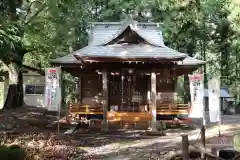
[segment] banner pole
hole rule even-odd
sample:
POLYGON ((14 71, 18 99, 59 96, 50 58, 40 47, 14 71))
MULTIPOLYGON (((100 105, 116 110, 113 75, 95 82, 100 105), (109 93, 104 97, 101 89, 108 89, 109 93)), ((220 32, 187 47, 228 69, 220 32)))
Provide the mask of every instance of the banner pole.
MULTIPOLYGON (((220 95, 221 91, 221 86, 219 82, 218 84, 219 94, 218 95, 219 105, 218 103, 219 107, 219 129, 218 134, 220 138, 221 134, 221 129, 222 119, 222 115, 221 112, 222 114, 220 102, 220 97, 221 93, 220 95)), ((217 79, 220 81, 220 78, 217 79)))
MULTIPOLYGON (((201 155, 202 160, 206 160, 206 110, 205 112, 206 108, 205 107, 206 105, 204 95, 203 97, 203 120, 201 130, 201 137, 202 147, 203 151, 204 151, 201 155)), ((205 87, 206 77, 204 72, 203 77, 203 82, 204 80, 203 89, 203 96, 205 93, 205 87)))
POLYGON ((205 153, 206 149, 206 141, 205 136, 206 138, 205 133, 206 130, 205 125, 202 125, 201 128, 201 148, 204 152, 201 153, 201 158, 202 160, 206 160, 206 151, 205 153))
POLYGON ((62 93, 61 95, 62 91, 62 68, 60 65, 59 70, 59 90, 58 91, 60 96, 59 96, 58 111, 58 115, 57 120, 58 118, 57 127, 57 134, 61 133, 60 132, 60 117, 61 111, 62 97, 62 93))
POLYGON ((57 122, 57 134, 61 133, 60 132, 60 105, 58 105, 58 109, 57 122))
MULTIPOLYGON (((202 121, 201 132, 200 130, 201 134, 201 145, 203 151, 205 151, 201 153, 201 156, 202 160, 206 160, 206 153, 205 155, 206 151, 205 153, 206 149, 206 134, 205 136, 206 128, 206 124, 205 111, 205 107, 203 109, 203 116, 202 121)), ((205 106, 205 104, 203 105, 205 106)))
POLYGON ((219 116, 218 129, 218 135, 220 138, 221 134, 221 122, 222 124, 221 117, 222 119, 221 112, 221 106, 219 104, 219 116))

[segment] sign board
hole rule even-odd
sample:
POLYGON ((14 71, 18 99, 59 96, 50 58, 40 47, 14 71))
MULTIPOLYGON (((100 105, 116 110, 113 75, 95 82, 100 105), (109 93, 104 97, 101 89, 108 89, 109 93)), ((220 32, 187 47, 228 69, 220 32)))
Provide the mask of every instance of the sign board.
POLYGON ((61 73, 61 68, 59 67, 55 68, 47 68, 45 71, 45 77, 46 81, 45 92, 45 104, 46 108, 50 111, 59 111, 59 109, 61 101, 61 88, 60 84, 61 78, 60 79, 61 73))
POLYGON ((220 122, 220 113, 221 115, 220 106, 220 80, 218 78, 215 78, 211 79, 208 83, 209 106, 209 110, 210 122, 220 122))
POLYGON ((191 96, 191 106, 190 110, 189 117, 194 118, 204 118, 204 83, 203 85, 204 75, 202 74, 192 74, 194 75, 189 75, 190 92, 191 96))

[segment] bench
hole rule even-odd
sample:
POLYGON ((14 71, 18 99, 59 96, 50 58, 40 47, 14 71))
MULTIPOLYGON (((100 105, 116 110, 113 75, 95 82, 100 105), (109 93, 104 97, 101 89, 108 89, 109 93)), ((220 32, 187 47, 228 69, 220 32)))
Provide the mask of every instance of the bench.
POLYGON ((159 104, 156 109, 157 114, 164 115, 172 115, 177 114, 175 115, 184 114, 189 114, 189 109, 188 104, 159 104))
MULTIPOLYGON (((70 122, 70 117, 78 117, 78 118, 82 115, 83 117, 87 116, 102 115, 103 115, 103 111, 102 106, 96 105, 97 106, 89 105, 75 104, 71 104, 68 108, 68 122, 70 122)), ((95 122, 97 118, 90 118, 92 119, 91 122, 89 121, 88 123, 95 123, 95 122)), ((82 120, 79 120, 80 124, 82 120)), ((99 118, 98 119, 99 121, 99 118)))
POLYGON ((108 112, 107 119, 109 123, 109 121, 112 122, 120 122, 120 127, 123 128, 123 123, 128 122, 130 122, 134 124, 134 128, 136 128, 136 123, 139 122, 148 122, 150 125, 152 118, 152 117, 150 113, 148 112, 120 112, 110 111, 112 112, 108 112))
POLYGON ((160 116, 166 117, 162 120, 166 123, 177 124, 187 124, 192 122, 193 121, 189 118, 187 118, 189 113, 189 108, 188 104, 158 104, 156 108, 156 113, 158 117, 160 116), (185 118, 179 118, 179 116, 181 117, 181 116, 185 118))

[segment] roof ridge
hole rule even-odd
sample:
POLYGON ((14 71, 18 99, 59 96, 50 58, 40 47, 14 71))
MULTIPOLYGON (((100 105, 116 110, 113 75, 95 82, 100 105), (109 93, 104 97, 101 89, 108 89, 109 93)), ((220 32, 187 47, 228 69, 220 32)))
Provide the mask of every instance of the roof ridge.
POLYGON ((144 38, 144 36, 142 36, 138 30, 137 24, 138 26, 139 22, 132 19, 133 18, 128 18, 121 22, 121 27, 117 30, 115 34, 113 34, 111 38, 108 40, 98 45, 100 45, 100 46, 104 45, 108 45, 109 43, 113 41, 117 38, 122 34, 123 34, 124 30, 125 32, 127 28, 130 27, 130 31, 131 30, 134 32, 141 38, 145 41, 154 46, 162 47, 164 47, 160 45, 148 40, 149 39, 144 38))
MULTIPOLYGON (((117 22, 96 22, 92 21, 94 22, 89 22, 89 24, 93 24, 108 25, 121 25, 123 21, 117 22)), ((139 25, 158 25, 163 23, 155 22, 138 22, 139 25)))

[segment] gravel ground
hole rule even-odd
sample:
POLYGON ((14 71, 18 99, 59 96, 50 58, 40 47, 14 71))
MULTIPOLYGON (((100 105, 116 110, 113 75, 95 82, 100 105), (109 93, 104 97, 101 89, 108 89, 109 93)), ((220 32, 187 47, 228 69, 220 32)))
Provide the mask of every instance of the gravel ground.
MULTIPOLYGON (((141 139, 130 141, 124 141, 123 139, 120 141, 115 141, 107 145, 103 145, 99 147, 98 146, 92 147, 82 147, 89 155, 94 155, 95 159, 114 160, 125 160, 150 159, 154 160, 157 159, 162 160, 166 159, 180 150, 181 146, 181 136, 167 136, 165 137, 161 137, 145 139, 141 139)), ((229 126, 223 126, 222 129, 222 133, 228 135, 228 136, 219 137, 215 137, 217 132, 217 128, 212 129, 208 129, 206 133, 206 137, 213 137, 206 142, 209 144, 231 144, 232 134, 233 136, 234 131, 229 133, 229 126)), ((189 140, 192 141, 197 140, 199 137, 196 131, 189 131, 188 136, 189 134, 189 140)), ((194 142, 195 146, 199 146, 198 142, 194 142)))
MULTIPOLYGON (((179 151, 181 147, 181 132, 189 135, 189 141, 197 140, 199 137, 199 129, 195 130, 187 130, 170 133, 168 136, 152 137, 142 137, 120 136, 88 135, 90 136, 72 135, 57 135, 53 132, 45 129, 41 126, 48 124, 55 119, 50 116, 45 116, 43 111, 32 110, 32 108, 23 108, 19 110, 6 112, 0 114, 0 131, 14 130, 15 135, 1 135, 2 144, 8 145, 13 144, 17 144, 27 151, 28 160, 51 160, 82 160, 86 159, 93 160, 136 160, 134 159, 152 160, 156 159, 163 160, 179 151)), ((222 144, 231 144, 232 135, 237 131, 233 129, 240 129, 240 119, 238 115, 232 116, 224 116, 222 118, 223 125, 221 128, 221 132, 227 136, 216 138, 218 132, 218 128, 207 129, 206 134, 206 138, 215 137, 208 140, 207 143, 222 144), (228 133, 229 129, 232 132, 228 133)), ((194 143, 198 146, 200 144, 194 143)), ((195 123, 198 125, 201 123, 195 123)))

